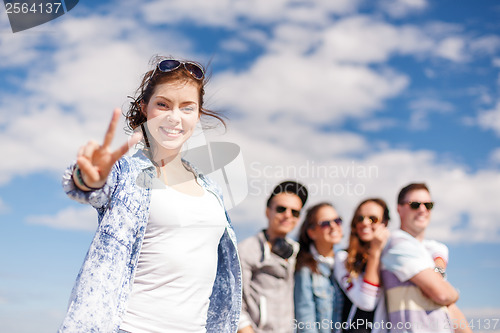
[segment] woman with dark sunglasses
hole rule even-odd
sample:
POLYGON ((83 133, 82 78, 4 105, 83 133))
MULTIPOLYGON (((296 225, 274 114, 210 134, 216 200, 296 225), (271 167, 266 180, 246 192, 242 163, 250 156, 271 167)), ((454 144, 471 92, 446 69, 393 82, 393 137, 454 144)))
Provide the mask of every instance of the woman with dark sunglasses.
POLYGON ((335 277, 345 296, 342 313, 342 332, 387 332, 383 324, 387 322, 386 317, 387 316, 384 302, 384 292, 381 287, 379 270, 381 253, 389 237, 389 232, 386 227, 390 219, 387 204, 381 199, 374 198, 365 200, 358 205, 351 222, 351 231, 347 251, 340 251, 336 254, 334 271, 335 277))
POLYGON ((63 177, 63 188, 71 198, 94 206, 98 213, 98 228, 74 286, 67 314, 59 332, 235 332, 241 308, 241 275, 235 235, 224 207, 220 190, 214 183, 181 157, 182 145, 191 137, 200 119, 209 116, 224 122, 217 114, 204 108, 205 71, 199 63, 154 57, 154 68, 145 74, 126 116, 128 128, 136 132, 129 141, 113 152, 110 147, 120 115, 120 110, 115 110, 103 143, 89 142, 79 150, 76 162, 67 169, 63 177), (141 140, 142 146, 133 156, 125 155, 129 148, 141 140))
POLYGON ((294 301, 295 309, 295 320, 294 325, 298 332, 331 332, 335 325, 340 319, 341 292, 334 281, 333 271, 334 263, 334 245, 339 243, 342 238, 342 221, 337 212, 331 204, 324 202, 316 205, 308 209, 305 219, 300 228, 299 238, 300 250, 297 257, 295 276, 294 301))

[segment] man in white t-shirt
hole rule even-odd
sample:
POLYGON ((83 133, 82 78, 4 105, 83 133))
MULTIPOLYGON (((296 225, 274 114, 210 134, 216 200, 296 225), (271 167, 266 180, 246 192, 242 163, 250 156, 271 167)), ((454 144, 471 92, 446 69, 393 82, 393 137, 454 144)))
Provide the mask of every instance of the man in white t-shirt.
POLYGON ((391 332, 439 332, 448 333, 453 331, 447 306, 456 302, 459 296, 454 287, 444 279, 440 272, 436 271, 433 259, 426 248, 424 240, 425 231, 429 224, 433 205, 429 190, 424 183, 409 184, 400 191, 397 208, 401 221, 401 230, 394 231, 382 255, 382 273, 383 283, 386 290, 387 307, 391 332))

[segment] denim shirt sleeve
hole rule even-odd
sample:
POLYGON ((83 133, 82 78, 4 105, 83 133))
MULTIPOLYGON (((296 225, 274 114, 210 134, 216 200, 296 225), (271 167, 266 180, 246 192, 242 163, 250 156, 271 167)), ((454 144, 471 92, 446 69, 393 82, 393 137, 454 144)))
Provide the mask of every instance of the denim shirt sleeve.
POLYGON ((295 305, 295 316, 297 327, 297 332, 318 332, 314 324, 316 321, 316 311, 313 293, 312 278, 312 274, 309 268, 303 267, 295 273, 294 301, 295 305))
POLYGON ((251 251, 241 251, 241 244, 239 250, 241 255, 242 287, 242 306, 239 324, 239 330, 248 326, 253 327, 253 322, 248 309, 249 306, 247 302, 249 296, 247 295, 251 287, 250 283, 252 279, 252 264, 251 264, 247 253, 251 251))
POLYGON ((70 198, 78 202, 85 204, 90 204, 99 211, 100 209, 104 208, 110 199, 118 177, 120 166, 120 161, 117 161, 113 167, 104 186, 101 189, 92 191, 82 191, 75 185, 72 174, 76 164, 74 161, 63 173, 62 182, 63 189, 70 198))
MULTIPOLYGON (((332 317, 332 322, 335 323, 341 323, 342 321, 342 314, 344 303, 344 295, 334 276, 332 276, 333 283, 334 289, 333 312, 332 317)), ((334 323, 334 327, 333 332, 337 333, 341 332, 340 325, 335 325, 334 323)))

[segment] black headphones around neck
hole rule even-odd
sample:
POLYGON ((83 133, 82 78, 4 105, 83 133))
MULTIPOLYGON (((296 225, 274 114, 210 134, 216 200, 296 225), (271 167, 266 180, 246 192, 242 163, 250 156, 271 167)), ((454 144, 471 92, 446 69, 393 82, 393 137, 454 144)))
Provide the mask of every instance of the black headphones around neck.
MULTIPOLYGON (((272 252, 284 259, 288 259, 289 258, 293 255, 294 249, 293 250, 293 245, 286 241, 287 240, 283 237, 278 237, 272 242, 271 251, 272 252)), ((266 230, 264 230, 263 229, 266 240, 270 242, 270 240, 266 230)))

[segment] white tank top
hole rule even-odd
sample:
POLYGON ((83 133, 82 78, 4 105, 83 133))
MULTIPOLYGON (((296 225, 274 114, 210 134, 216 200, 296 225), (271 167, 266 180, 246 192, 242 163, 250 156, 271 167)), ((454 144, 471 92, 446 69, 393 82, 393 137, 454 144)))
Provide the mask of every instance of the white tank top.
POLYGON ((165 185, 159 180, 155 178, 152 192, 150 214, 133 285, 121 329, 132 333, 171 332, 207 332, 205 328, 210 297, 217 270, 218 245, 227 224, 225 211, 214 194, 205 190, 202 196, 191 196, 177 191, 165 185))

